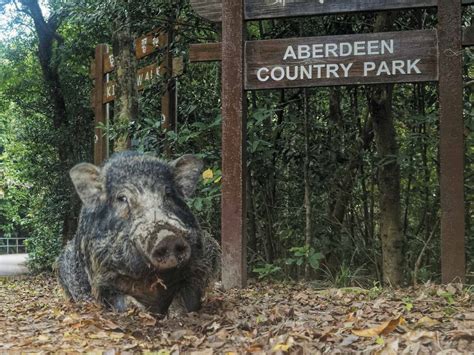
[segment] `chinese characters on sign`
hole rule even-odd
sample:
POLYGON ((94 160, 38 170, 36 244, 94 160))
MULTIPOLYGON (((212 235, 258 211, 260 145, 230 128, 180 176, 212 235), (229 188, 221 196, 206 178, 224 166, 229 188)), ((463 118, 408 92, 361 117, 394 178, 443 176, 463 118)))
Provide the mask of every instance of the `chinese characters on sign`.
POLYGON ((159 49, 160 45, 160 34, 154 33, 136 39, 135 41, 136 55, 136 59, 140 59, 149 55, 155 52, 159 49))

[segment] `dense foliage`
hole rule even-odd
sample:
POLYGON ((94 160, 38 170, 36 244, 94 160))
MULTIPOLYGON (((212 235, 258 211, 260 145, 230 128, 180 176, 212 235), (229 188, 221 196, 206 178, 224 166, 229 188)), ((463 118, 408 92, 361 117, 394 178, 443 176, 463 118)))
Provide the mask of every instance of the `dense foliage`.
MULTIPOLYGON (((382 280, 380 231, 379 170, 393 163, 401 168, 400 193, 405 281, 438 279, 440 267, 440 210, 438 140, 439 134, 437 86, 432 84, 394 85, 392 111, 399 150, 397 155, 381 158, 377 152, 369 103, 374 89, 362 86, 248 92, 248 249, 250 269, 257 277, 294 278, 308 277, 331 282, 337 285, 366 284, 382 280), (311 222, 308 239, 305 197, 308 192, 311 222), (305 140, 310 148, 305 152, 305 140)), ((29 29, 33 21, 27 12, 17 11, 10 1, 2 10, 14 15, 7 25, 12 37, 3 39, 0 49, 0 150, 0 234, 7 236, 20 235, 25 236, 34 269, 49 269, 61 246, 64 224, 64 209, 73 210, 72 218, 77 218, 77 204, 71 201, 73 192, 67 178, 67 167, 92 158, 93 113, 90 107, 91 83, 89 69, 96 43, 110 42, 119 17, 131 22, 132 32, 137 36, 156 28, 174 27, 176 36, 172 48, 175 55, 187 57, 188 43, 217 41, 219 28, 196 17, 186 1, 151 0, 136 2, 122 0, 65 2, 50 0, 43 9, 45 16, 60 18, 51 60, 56 66, 66 104, 66 123, 59 128, 54 125, 52 103, 45 85, 38 57, 38 33, 29 29), (71 149, 65 160, 59 156, 63 144, 71 149)), ((219 238, 220 222, 220 127, 220 69, 217 63, 191 65, 187 63, 185 72, 178 78, 178 123, 174 130, 164 132, 161 126, 161 95, 163 86, 159 80, 141 94, 139 101, 139 118, 128 125, 134 149, 161 155, 170 147, 172 158, 184 153, 196 153, 205 160, 206 172, 198 193, 191 203, 205 230, 219 238)), ((285 37, 374 32, 375 15, 343 15, 291 20, 268 20, 249 23, 247 32, 252 39, 281 38, 285 37)), ((472 220, 474 197, 474 117, 471 81, 466 87, 465 110, 466 134, 466 211, 469 270, 473 270, 474 250, 474 227, 472 220)), ((434 10, 403 11, 390 25, 393 30, 432 28, 437 24, 434 10)), ((465 52, 466 81, 472 80, 474 55, 468 48, 465 52)), ((112 124, 108 132, 110 139, 118 137, 123 129, 112 124)), ((160 54, 140 61, 140 67, 163 58, 160 54)), ((19 1, 17 5, 21 11, 29 1, 19 1)), ((466 9, 466 19, 470 18, 471 10, 466 9)))

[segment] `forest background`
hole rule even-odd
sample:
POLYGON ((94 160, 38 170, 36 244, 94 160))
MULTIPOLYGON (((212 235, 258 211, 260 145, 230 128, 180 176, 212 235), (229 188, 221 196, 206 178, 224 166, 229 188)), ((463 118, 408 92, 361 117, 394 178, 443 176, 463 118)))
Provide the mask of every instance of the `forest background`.
MULTIPOLYGON (((248 169, 248 264, 254 277, 285 280, 304 278, 336 286, 371 286, 382 282, 399 285, 440 279, 440 247, 439 130, 437 85, 433 83, 274 90, 248 93, 247 161, 248 169)), ((161 99, 167 77, 157 78, 142 94, 130 93, 138 101, 126 121, 120 119, 124 103, 117 99, 113 110, 117 113, 106 133, 115 143, 127 134, 136 150, 172 158, 192 152, 203 158, 207 170, 196 196, 190 202, 205 231, 219 239, 221 166, 220 63, 189 64, 189 43, 218 42, 220 27, 197 17, 186 0, 125 1, 1 0, 0 88, 0 236, 25 239, 32 269, 38 271, 51 270, 62 245, 73 236, 81 204, 68 177, 68 170, 78 162, 93 160, 94 118, 91 102, 93 83, 89 75, 96 44, 108 42, 119 60, 133 44, 133 39, 158 28, 175 34, 170 50, 185 59, 185 70, 176 80, 178 96, 177 120, 168 131, 162 128, 161 99)), ((436 28, 436 9, 418 9, 392 13, 339 15, 292 19, 255 21, 248 23, 248 38, 265 39, 423 29, 436 28)), ((474 118, 473 103, 474 51, 467 49, 463 52, 465 68, 465 176, 468 282, 472 282, 474 266, 474 118)), ((147 59, 140 66, 163 60, 163 51, 147 59)), ((464 9, 465 24, 472 22, 472 6, 464 9)))

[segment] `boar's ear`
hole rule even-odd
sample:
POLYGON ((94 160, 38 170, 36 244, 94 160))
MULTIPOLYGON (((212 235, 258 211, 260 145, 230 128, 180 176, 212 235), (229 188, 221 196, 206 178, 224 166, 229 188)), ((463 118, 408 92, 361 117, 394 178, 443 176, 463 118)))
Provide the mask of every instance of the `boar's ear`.
POLYGON ((203 165, 202 161, 194 155, 185 155, 181 157, 170 163, 174 170, 174 178, 176 183, 181 190, 185 198, 188 198, 192 196, 195 190, 203 165))
POLYGON ((86 163, 82 163, 73 167, 70 171, 70 176, 78 194, 84 204, 89 206, 99 199, 103 192, 103 185, 100 179, 100 169, 92 164, 86 163))

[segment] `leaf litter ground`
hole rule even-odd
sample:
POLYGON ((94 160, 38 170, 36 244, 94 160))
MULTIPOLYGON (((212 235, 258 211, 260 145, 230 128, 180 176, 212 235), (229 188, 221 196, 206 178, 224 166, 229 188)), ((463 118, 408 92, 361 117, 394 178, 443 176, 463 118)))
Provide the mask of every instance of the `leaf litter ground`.
POLYGON ((439 286, 429 285, 414 289, 393 291, 376 288, 369 290, 354 288, 319 290, 310 285, 296 284, 274 284, 255 282, 246 289, 226 292, 215 289, 206 300, 201 312, 190 314, 172 314, 161 318, 137 309, 121 314, 101 309, 93 304, 73 304, 65 302, 54 276, 42 276, 0 280, 0 352, 99 352, 116 353, 153 352, 159 354, 204 354, 287 353, 302 354, 363 352, 389 354, 405 353, 410 354, 450 354, 474 352, 474 315, 472 291, 457 285, 439 286))

